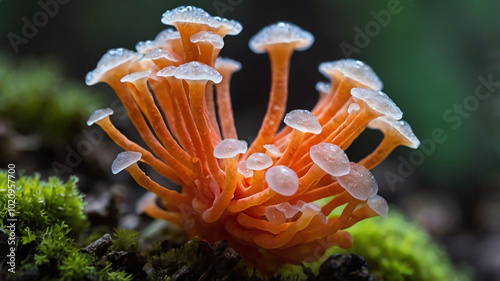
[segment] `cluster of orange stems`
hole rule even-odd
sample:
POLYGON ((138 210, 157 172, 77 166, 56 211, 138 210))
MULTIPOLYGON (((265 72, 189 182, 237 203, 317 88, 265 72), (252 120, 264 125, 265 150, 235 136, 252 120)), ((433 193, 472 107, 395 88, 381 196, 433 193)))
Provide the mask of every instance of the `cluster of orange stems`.
POLYGON ((152 197, 141 209, 151 216, 167 220, 184 228, 191 237, 198 236, 210 242, 225 239, 250 263, 268 274, 285 263, 299 264, 304 261, 319 258, 330 245, 348 248, 352 245, 352 237, 345 229, 366 218, 388 215, 387 202, 377 194, 378 186, 369 170, 379 164, 399 144, 414 148, 420 144, 408 124, 401 120, 402 112, 387 95, 381 92, 382 83, 370 67, 362 62, 350 59, 321 63, 319 71, 330 79, 330 83, 318 82, 319 101, 313 110, 293 110, 285 115, 290 58, 295 50, 305 50, 315 41, 312 35, 291 23, 281 22, 265 27, 249 41, 249 46, 256 53, 268 53, 271 62, 272 83, 268 108, 258 135, 250 145, 238 138, 233 119, 229 84, 232 74, 240 69, 240 62, 218 57, 225 35, 237 35, 243 29, 238 22, 211 16, 200 8, 186 6, 163 13, 162 22, 177 29, 165 29, 153 40, 137 43, 137 52, 121 48, 109 50, 85 79, 89 86, 103 81, 113 88, 126 110, 130 119, 149 150, 126 138, 110 121, 111 108, 94 111, 87 125, 97 124, 125 151, 118 155, 112 166, 113 174, 126 169, 138 183, 161 199, 163 207, 152 197), (367 127, 382 130, 385 138, 373 152, 357 163, 351 162, 344 152, 367 127), (182 191, 178 192, 159 185, 144 173, 137 162, 146 163, 163 176, 182 187, 182 191), (283 118, 286 126, 279 130, 283 118), (322 198, 321 204, 314 203, 322 198))

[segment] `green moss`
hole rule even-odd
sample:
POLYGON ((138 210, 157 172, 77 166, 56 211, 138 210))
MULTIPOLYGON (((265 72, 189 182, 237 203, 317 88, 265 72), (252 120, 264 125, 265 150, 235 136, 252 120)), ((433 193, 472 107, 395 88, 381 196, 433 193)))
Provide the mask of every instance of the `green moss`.
POLYGON ((138 240, 140 236, 140 233, 134 230, 129 230, 121 228, 115 230, 114 235, 113 233, 112 249, 116 251, 137 251, 138 244, 138 240))
POLYGON ((327 251, 328 255, 335 253, 355 253, 366 259, 370 267, 370 271, 381 280, 390 281, 412 280, 417 281, 434 281, 447 280, 460 281, 470 280, 468 274, 454 267, 445 251, 419 226, 406 220, 402 214, 396 211, 391 211, 386 219, 378 217, 360 222, 348 229, 354 240, 353 247, 348 250, 333 248, 327 251))
POLYGON ((2 101, 0 105, 0 114, 12 122, 15 128, 23 132, 40 134, 50 139, 69 137, 72 132, 77 132, 92 111, 101 107, 104 103, 99 95, 95 94, 79 81, 74 81, 64 75, 61 66, 55 62, 46 59, 28 58, 13 60, 4 55, 0 54, 0 93, 2 93, 2 101), (33 127, 33 123, 38 125, 33 127))
MULTIPOLYGON (((83 208, 85 204, 83 200, 83 196, 78 190, 76 184, 79 178, 71 177, 66 183, 56 177, 52 177, 45 181, 40 180, 39 174, 32 176, 21 176, 15 180, 16 209, 16 214, 18 221, 17 229, 21 231, 22 242, 26 244, 34 240, 33 235, 40 234, 49 227, 57 224, 66 223, 73 233, 79 233, 85 229, 87 225, 86 217, 83 213, 83 208)), ((8 180, 7 172, 0 170, 0 206, 7 206, 8 194, 7 184, 8 180)), ((6 218, 8 209, 3 207, 0 211, 1 218, 6 218)), ((2 219, 0 227, 4 228, 4 220, 2 219)))

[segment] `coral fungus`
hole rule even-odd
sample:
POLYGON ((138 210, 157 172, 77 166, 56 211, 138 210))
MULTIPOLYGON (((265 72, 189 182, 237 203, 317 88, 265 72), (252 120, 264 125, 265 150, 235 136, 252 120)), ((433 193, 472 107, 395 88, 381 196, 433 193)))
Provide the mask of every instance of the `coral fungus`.
POLYGON ((113 140, 126 151, 119 154, 112 167, 114 174, 126 169, 139 184, 159 197, 165 205, 160 207, 152 199, 143 207, 144 211, 154 217, 170 221, 183 227, 190 236, 199 236, 211 243, 224 238, 249 262, 268 274, 285 263, 298 263, 319 258, 329 246, 351 247, 352 237, 345 229, 361 220, 380 215, 386 217, 388 210, 386 201, 377 195, 378 185, 369 170, 376 166, 397 146, 403 145, 415 148, 420 144, 407 123, 400 121, 403 113, 386 94, 381 92, 382 82, 367 64, 350 59, 322 63, 318 69, 332 82, 317 84, 322 93, 314 110, 294 110, 285 115, 288 90, 288 77, 292 52, 308 49, 315 39, 310 33, 291 23, 280 22, 264 28, 250 40, 249 46, 256 53, 268 53, 271 62, 272 82, 268 107, 260 131, 250 145, 238 138, 233 119, 229 86, 232 74, 240 69, 240 63, 230 59, 218 57, 225 35, 237 35, 243 29, 238 22, 211 16, 201 9, 189 6, 174 9, 163 14, 162 22, 177 29, 165 29, 154 40, 137 43, 137 52, 121 48, 108 51, 86 78, 88 86, 103 81, 112 87, 126 109, 129 117, 149 150, 130 140, 114 127, 109 117, 114 112, 110 109, 97 110, 88 121, 88 125, 95 123, 102 127, 113 140), (368 127, 381 129, 386 135, 375 151, 357 163, 350 162, 344 151, 368 127), (137 163, 146 163, 159 173, 182 187, 181 193, 162 186, 148 177, 137 163), (314 201, 330 198, 326 204, 319 206, 314 201), (278 131, 283 117, 286 127, 278 131))

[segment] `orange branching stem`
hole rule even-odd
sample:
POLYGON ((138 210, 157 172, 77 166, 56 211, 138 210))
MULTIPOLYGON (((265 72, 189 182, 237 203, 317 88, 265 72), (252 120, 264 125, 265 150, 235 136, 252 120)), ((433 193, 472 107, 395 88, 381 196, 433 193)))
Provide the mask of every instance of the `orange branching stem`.
POLYGON ((161 22, 178 28, 162 31, 153 42, 138 44, 139 53, 124 49, 113 49, 104 55, 96 69, 87 75, 86 82, 91 85, 101 82, 109 84, 119 98, 145 146, 130 140, 113 125, 112 109, 97 110, 90 118, 87 124, 97 123, 115 143, 124 149, 113 164, 113 173, 126 169, 137 183, 160 198, 166 208, 158 206, 155 200, 149 200, 141 209, 153 217, 170 221, 184 228, 190 237, 200 236, 210 242, 226 239, 247 261, 268 276, 285 263, 299 264, 323 253, 331 246, 348 248, 355 242, 347 231, 349 227, 367 218, 387 215, 387 202, 377 194, 378 186, 369 171, 387 157, 392 150, 401 145, 416 148, 420 144, 408 124, 402 120, 399 108, 381 91, 382 83, 370 67, 359 61, 348 59, 320 64, 320 71, 330 80, 313 110, 295 110, 285 115, 292 52, 306 50, 314 40, 313 35, 290 23, 280 22, 266 27, 251 39, 249 46, 255 53, 268 53, 271 62, 272 80, 268 108, 256 137, 249 147, 246 142, 238 140, 231 105, 230 83, 233 73, 242 66, 236 61, 218 57, 225 36, 240 33, 241 25, 235 21, 213 17, 201 9, 189 6, 166 11, 161 22), (344 152, 367 128, 378 129, 384 133, 384 139, 373 152, 357 163, 351 162, 344 152), (145 174, 138 165, 138 161, 153 168, 161 175, 180 187, 180 192, 160 185, 145 174), (278 132, 284 116, 286 127, 278 132))

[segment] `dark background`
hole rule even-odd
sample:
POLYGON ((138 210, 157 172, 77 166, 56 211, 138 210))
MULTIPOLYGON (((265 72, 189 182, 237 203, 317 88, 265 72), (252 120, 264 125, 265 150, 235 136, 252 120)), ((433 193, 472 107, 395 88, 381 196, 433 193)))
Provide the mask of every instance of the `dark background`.
MULTIPOLYGON (((100 57, 110 48, 122 47, 133 49, 138 41, 151 39, 165 27, 160 21, 163 11, 182 5, 195 5, 212 14, 240 21, 244 28, 240 35, 226 38, 221 55, 242 61, 243 69, 235 75, 232 84, 232 94, 237 128, 242 139, 250 140, 256 135, 266 108, 270 81, 268 56, 253 54, 247 46, 249 38, 266 25, 281 20, 290 21, 313 33, 316 40, 310 50, 294 53, 290 78, 289 109, 312 108, 317 99, 314 83, 327 80, 316 70, 319 63, 346 57, 340 46, 358 47, 351 57, 365 61, 374 69, 384 82, 384 91, 398 104, 420 140, 428 144, 427 150, 420 150, 424 158, 409 164, 414 168, 393 184, 387 181, 387 174, 402 175, 398 170, 404 161, 415 157, 408 148, 399 148, 381 165, 374 170, 382 194, 444 242, 450 250, 454 259, 473 265, 488 280, 500 280, 500 102, 498 86, 493 87, 491 95, 477 104, 472 104, 476 88, 482 79, 500 81, 499 16, 499 1, 346 1, 273 1, 227 0, 205 1, 94 1, 70 0, 65 4, 53 1, 24 1, 0 0, 0 52, 15 59, 31 56, 46 57, 61 62, 67 75, 84 82, 85 74, 94 68, 100 57), (15 35, 22 36, 25 19, 32 23, 43 9, 41 3, 58 3, 58 10, 25 42, 14 48, 9 39, 15 35), (398 13, 393 13, 385 26, 376 23, 376 17, 398 3, 398 13), (365 47, 355 43, 359 31, 371 26, 372 32, 365 47), (446 135, 444 143, 433 141, 432 131, 440 129, 446 135), (461 105, 465 106, 462 115, 455 110, 461 105)), ((366 132, 348 151, 351 157, 359 159, 371 151, 382 137, 378 132, 366 132)), ((92 87, 98 93, 113 101, 113 93, 105 84, 92 87)), ((48 167, 36 167, 32 172, 48 167)))

